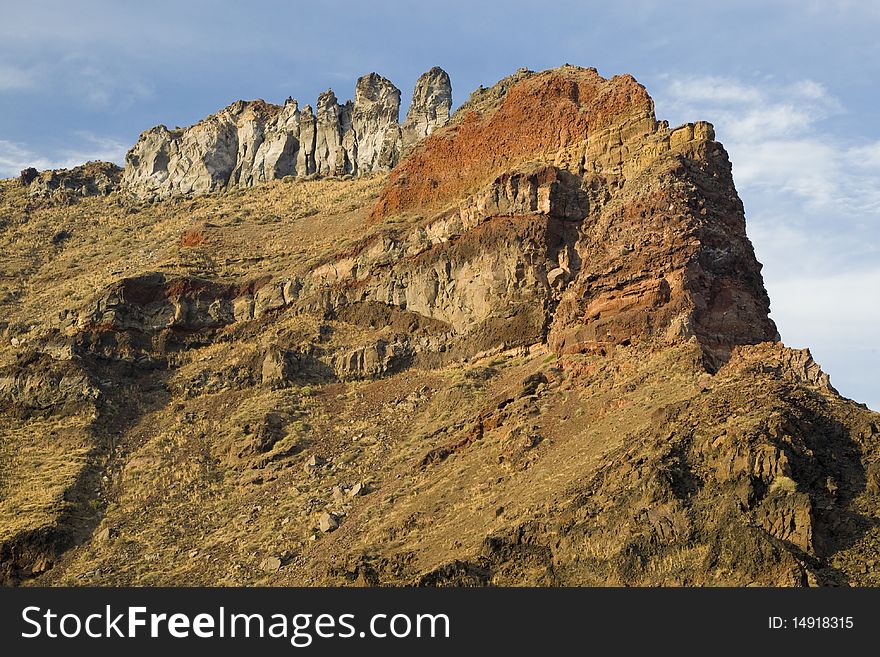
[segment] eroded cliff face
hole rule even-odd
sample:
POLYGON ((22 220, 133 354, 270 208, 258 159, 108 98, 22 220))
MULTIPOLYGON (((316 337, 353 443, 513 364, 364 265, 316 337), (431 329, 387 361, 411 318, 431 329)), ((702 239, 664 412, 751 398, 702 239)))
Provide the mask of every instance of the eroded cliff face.
MULTIPOLYGON (((533 264, 546 288, 540 295, 547 312, 544 325, 551 348, 560 353, 585 352, 650 336, 670 341, 696 336, 711 368, 724 363, 733 346, 778 339, 755 255, 746 234, 743 209, 733 185, 729 161, 710 124, 700 122, 673 129, 655 119, 652 100, 630 75, 604 80, 594 70, 568 67, 543 74, 518 73, 515 83, 502 82, 498 89, 482 91, 457 113, 452 127, 427 139, 392 174, 372 213, 375 221, 415 212, 426 213, 469 198, 470 191, 486 184, 497 197, 505 172, 538 160, 557 173, 539 207, 483 210, 481 220, 507 215, 542 214, 548 228, 557 224, 568 234, 566 246, 557 258, 533 264), (558 191, 569 189, 562 202, 558 191)), ((482 292, 495 297, 498 290, 482 292)))
POLYGON ((46 206, 5 231, 10 260, 25 263, 29 283, 3 296, 9 345, 0 352, 0 450, 5 524, 0 525, 0 576, 9 583, 36 577, 42 583, 359 584, 879 584, 880 571, 859 571, 855 565, 880 547, 880 416, 838 395, 810 354, 780 344, 725 152, 705 121, 672 128, 656 119, 648 92, 629 75, 605 79, 594 70, 568 66, 540 73, 523 70, 474 95, 448 121, 449 77, 435 68, 420 79, 407 120, 398 126, 399 90, 378 75, 360 78, 354 100, 341 105, 330 90, 312 107, 240 102, 186 131, 149 130, 130 154, 122 193, 86 199, 64 217, 68 239, 20 254, 24 234, 57 231, 58 215, 46 206), (28 469, 10 448, 52 455, 28 469), (35 501, 16 493, 50 480, 57 483, 35 501), (146 198, 192 194, 151 204, 132 201, 132 192, 146 198), (234 186, 233 195, 192 195, 234 186), (123 253, 109 246, 138 235, 123 253))
POLYGON ((281 107, 260 101, 239 101, 189 128, 171 131, 162 125, 144 132, 127 155, 123 187, 137 198, 156 199, 211 192, 232 187, 250 187, 267 181, 287 177, 362 175, 390 170, 399 160, 403 149, 448 121, 451 102, 451 89, 448 76, 438 67, 418 79, 407 120, 399 126, 400 91, 388 80, 374 73, 358 78, 354 100, 340 104, 332 89, 320 94, 314 109, 308 104, 300 111, 298 101, 290 99, 281 107))

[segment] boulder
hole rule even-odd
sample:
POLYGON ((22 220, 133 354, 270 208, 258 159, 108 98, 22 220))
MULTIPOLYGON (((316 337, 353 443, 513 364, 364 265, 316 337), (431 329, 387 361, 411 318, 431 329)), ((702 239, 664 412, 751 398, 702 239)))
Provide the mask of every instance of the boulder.
POLYGON ((276 556, 269 556, 261 562, 261 567, 264 571, 269 572, 276 572, 281 569, 282 563, 281 559, 276 556))
POLYGON ((321 515, 319 519, 319 524, 318 526, 321 532, 325 533, 329 533, 335 530, 339 527, 339 522, 335 515, 325 511, 321 515))

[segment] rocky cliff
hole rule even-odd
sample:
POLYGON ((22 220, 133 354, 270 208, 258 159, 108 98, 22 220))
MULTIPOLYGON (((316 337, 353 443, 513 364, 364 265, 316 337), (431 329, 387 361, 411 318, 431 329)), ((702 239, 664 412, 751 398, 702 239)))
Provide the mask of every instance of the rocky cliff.
POLYGON ((451 104, 451 87, 448 75, 436 66, 418 79, 406 121, 399 125, 400 91, 390 81, 374 73, 358 78, 354 100, 340 104, 332 90, 319 94, 314 110, 308 104, 300 110, 298 102, 291 98, 281 107, 260 101, 239 101, 191 127, 172 131, 161 125, 144 132, 127 155, 123 184, 126 190, 139 198, 159 199, 177 195, 197 194, 233 187, 249 187, 259 183, 286 177, 361 175, 390 170, 399 160, 403 150, 448 121, 451 104))
POLYGON ((568 66, 538 73, 524 70, 474 94, 448 121, 448 78, 437 68, 422 76, 408 118, 398 126, 399 91, 377 75, 361 77, 354 100, 343 105, 328 91, 310 108, 240 102, 186 131, 149 130, 129 156, 122 189, 63 208, 31 203, 21 183, 3 183, 1 243, 6 253, 0 300, 4 344, 0 352, 0 574, 6 582, 117 584, 286 584, 880 585, 880 415, 840 396, 810 354, 780 344, 726 153, 709 124, 699 121, 672 128, 656 118, 649 93, 630 76, 601 77, 596 70, 568 66))

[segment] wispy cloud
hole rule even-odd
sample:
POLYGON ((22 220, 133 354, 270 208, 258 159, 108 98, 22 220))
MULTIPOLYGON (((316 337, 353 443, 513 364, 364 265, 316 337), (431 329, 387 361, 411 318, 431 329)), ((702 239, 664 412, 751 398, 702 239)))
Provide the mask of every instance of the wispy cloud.
POLYGON ((754 103, 762 99, 761 91, 752 86, 747 85, 730 78, 714 76, 697 76, 695 77, 669 79, 667 93, 680 102, 693 103, 711 102, 716 103, 731 104, 754 103))
POLYGON ((90 110, 99 110, 124 111, 136 103, 151 98, 154 92, 154 86, 144 79, 124 72, 105 62, 94 61, 91 57, 68 57, 60 66, 64 69, 64 89, 67 95, 90 110))
POLYGON ((22 170, 28 167, 33 167, 41 170, 73 167, 94 160, 101 160, 122 163, 127 147, 121 141, 111 138, 99 136, 88 132, 79 131, 71 135, 71 141, 79 142, 76 147, 62 150, 49 156, 35 152, 23 144, 7 140, 0 139, 0 177, 5 178, 16 176, 22 170))
POLYGON ((37 84, 37 74, 34 70, 21 67, 8 63, 0 62, 0 92, 19 91, 35 88, 37 84))
POLYGON ((136 103, 152 98, 154 94, 154 85, 148 78, 125 69, 117 62, 90 54, 68 54, 52 59, 39 57, 34 64, 15 63, 16 55, 10 56, 3 52, 3 44, 0 44, 0 56, 7 60, 0 63, 0 93, 9 97, 3 102, 21 102, 14 94, 27 92, 54 102, 62 102, 69 106, 82 108, 91 112, 119 112, 129 109, 136 103))
POLYGON ((847 156, 849 163, 856 167, 868 169, 880 170, 880 141, 876 141, 862 146, 858 146, 848 149, 847 156))

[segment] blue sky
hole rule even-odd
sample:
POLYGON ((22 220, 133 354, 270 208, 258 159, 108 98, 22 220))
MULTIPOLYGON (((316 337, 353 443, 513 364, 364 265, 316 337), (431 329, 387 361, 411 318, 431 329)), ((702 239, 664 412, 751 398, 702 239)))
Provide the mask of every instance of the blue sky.
POLYGON ((538 70, 566 63, 597 67, 604 76, 631 72, 654 96, 658 116, 674 124, 697 119, 710 120, 731 155, 737 185, 746 207, 748 230, 764 269, 773 315, 788 346, 809 347, 842 393, 880 410, 880 134, 877 105, 880 101, 880 2, 865 1, 615 2, 363 2, 154 2, 2 0, 0 31, 0 176, 13 176, 24 166, 69 166, 92 158, 119 161, 141 131, 156 124, 187 125, 241 97, 280 102, 290 94, 308 104, 330 85, 342 99, 350 97, 357 77, 374 70, 403 89, 405 105, 417 75, 437 64, 449 71, 456 105, 481 83, 487 86, 522 66, 538 70))

